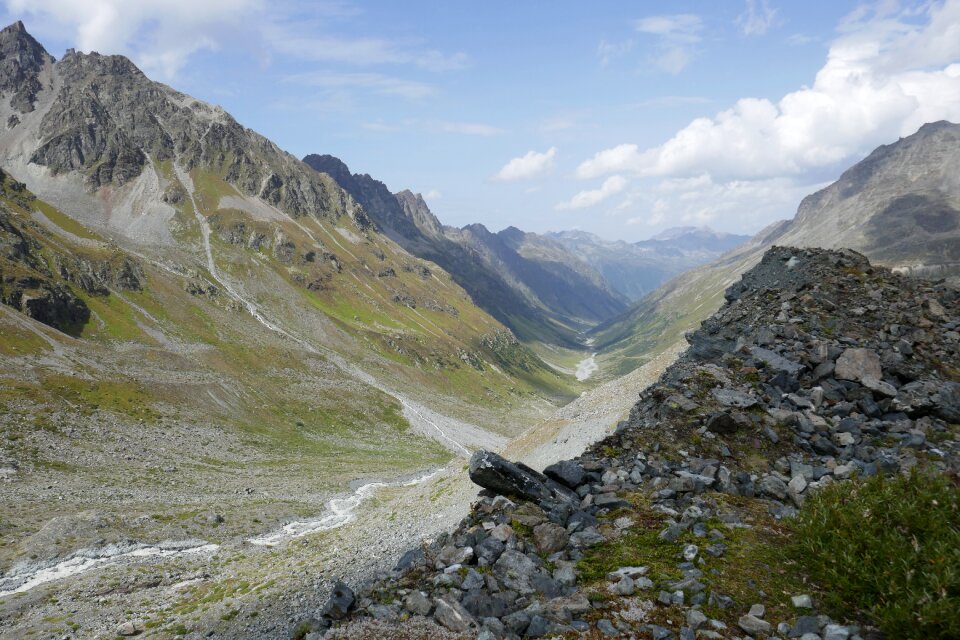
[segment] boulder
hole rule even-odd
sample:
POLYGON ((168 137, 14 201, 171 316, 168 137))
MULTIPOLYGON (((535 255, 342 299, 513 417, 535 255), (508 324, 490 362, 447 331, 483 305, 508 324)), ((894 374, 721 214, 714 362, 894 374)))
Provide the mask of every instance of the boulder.
POLYGON ((864 348, 848 348, 837 358, 834 374, 837 379, 862 382, 865 377, 882 380, 882 369, 880 357, 874 351, 864 348))
POLYGON ((572 491, 521 463, 514 463, 492 452, 481 450, 474 453, 470 460, 468 471, 470 479, 477 485, 503 495, 516 497, 538 503, 546 501, 566 502, 572 504, 580 500, 572 491))
POLYGON ((474 623, 474 619, 470 613, 458 602, 454 600, 445 598, 438 598, 434 600, 435 607, 434 618, 440 625, 456 633, 461 633, 467 631, 474 623))
POLYGON ((355 595, 348 585, 341 581, 337 581, 329 599, 322 609, 322 615, 335 620, 345 619, 355 603, 355 595))
POLYGON ((586 472, 578 462, 571 460, 564 460, 551 465, 545 468, 543 472, 546 476, 574 490, 585 481, 586 476, 586 472))
POLYGON ((536 526, 533 531, 534 543, 539 553, 549 555, 565 548, 569 540, 569 536, 565 528, 553 523, 544 523, 536 526))

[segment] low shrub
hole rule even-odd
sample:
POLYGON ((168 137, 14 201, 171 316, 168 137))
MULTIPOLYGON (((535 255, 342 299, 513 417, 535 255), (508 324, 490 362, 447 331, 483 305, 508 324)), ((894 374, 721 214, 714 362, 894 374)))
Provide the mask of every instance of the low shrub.
POLYGON ((909 475, 892 478, 872 477, 862 481, 837 483, 810 496, 794 523, 792 553, 825 591, 823 604, 833 613, 845 612, 849 615, 851 607, 879 627, 886 637, 902 639, 960 639, 960 491, 951 478, 942 474, 914 471, 909 475))

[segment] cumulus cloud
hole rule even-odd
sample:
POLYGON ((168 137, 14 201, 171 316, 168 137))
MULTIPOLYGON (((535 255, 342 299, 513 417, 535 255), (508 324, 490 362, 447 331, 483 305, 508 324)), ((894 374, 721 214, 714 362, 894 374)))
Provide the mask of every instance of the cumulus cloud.
POLYGON ((434 201, 442 199, 442 192, 437 189, 432 189, 422 195, 425 200, 434 201))
POLYGON ((825 65, 818 71, 813 85, 785 95, 777 102, 759 98, 744 98, 712 118, 698 118, 661 145, 643 150, 634 144, 623 144, 600 152, 579 165, 576 175, 586 179, 612 173, 630 172, 650 176, 693 176, 705 173, 726 180, 796 175, 850 161, 876 146, 913 132, 923 123, 940 119, 960 121, 960 0, 949 0, 925 6, 922 25, 910 11, 859 13, 844 22, 842 34, 831 44, 825 65))
POLYGON ((574 195, 569 201, 558 204, 556 208, 561 210, 568 209, 579 209, 593 206, 624 190, 627 185, 627 181, 623 176, 615 175, 607 178, 602 184, 599 189, 582 191, 574 195))
POLYGON ((697 44, 701 41, 702 21, 700 17, 692 14, 677 14, 671 15, 650 16, 639 20, 634 24, 637 32, 655 38, 654 54, 650 58, 651 64, 663 71, 673 74, 679 73, 694 59, 697 44))
POLYGON ((7 0, 6 5, 9 13, 44 21, 62 30, 69 30, 78 50, 130 54, 148 71, 170 79, 186 64, 190 55, 202 49, 215 49, 226 36, 243 31, 250 16, 262 13, 266 7, 265 0, 139 0, 132 2, 125 0, 7 0))
POLYGON ((557 147, 552 147, 545 152, 530 151, 524 155, 513 159, 506 163, 494 177, 494 180, 507 182, 512 181, 528 180, 542 176, 549 172, 554 167, 554 160, 557 153, 557 147))
POLYGON ((708 226, 735 231, 756 230, 773 220, 791 217, 799 201, 809 193, 826 185, 799 183, 790 178, 776 178, 757 180, 714 181, 708 174, 686 178, 671 178, 662 180, 654 187, 633 191, 618 205, 618 209, 628 215, 627 224, 653 228, 681 225, 708 226))
POLYGON ((767 0, 747 0, 745 11, 737 18, 736 22, 743 34, 748 36, 763 35, 775 24, 776 14, 776 10, 772 8, 767 0))
POLYGON ((593 178, 618 171, 640 171, 639 159, 642 155, 637 144, 626 143, 596 153, 592 158, 581 163, 576 170, 576 177, 583 179, 593 178))

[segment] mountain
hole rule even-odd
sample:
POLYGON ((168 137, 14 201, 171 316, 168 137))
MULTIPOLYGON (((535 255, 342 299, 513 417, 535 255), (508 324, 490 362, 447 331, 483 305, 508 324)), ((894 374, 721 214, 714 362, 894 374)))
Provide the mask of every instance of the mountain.
MULTIPOLYGON (((32 576, 78 558, 106 559, 127 553, 215 547, 257 584, 273 583, 246 541, 323 511, 328 500, 356 481, 390 480, 438 469, 480 447, 497 447, 529 425, 547 403, 563 403, 579 395, 583 385, 547 365, 498 320, 480 308, 443 268, 413 255, 377 229, 364 207, 327 175, 315 171, 224 111, 149 79, 126 57, 69 51, 57 61, 18 23, 0 31, 0 410, 0 590, 33 588, 32 576)), ((41 626, 28 596, 15 607, 21 630, 41 626)))
POLYGON ((678 227, 667 230, 648 240, 631 243, 623 241, 608 241, 588 232, 580 231, 564 231, 547 234, 589 264, 600 273, 613 289, 631 301, 636 301, 663 284, 670 278, 692 268, 709 262, 750 238, 747 236, 718 232, 705 227, 678 227))
POLYGON ((960 125, 947 122, 924 124, 915 134, 880 147, 842 174, 835 183, 803 199, 793 220, 774 223, 747 242, 708 265, 686 272, 662 286, 621 316, 604 323, 593 330, 596 343, 616 362, 620 371, 630 370, 643 363, 648 355, 674 343, 722 304, 724 291, 760 259, 764 251, 774 245, 829 248, 851 248, 868 256, 873 262, 903 273, 957 281, 960 269, 960 125))
POLYGON ((950 638, 960 621, 957 590, 945 586, 935 599, 925 595, 941 584, 960 585, 954 570, 960 558, 951 524, 960 505, 955 476, 960 460, 960 371, 948 365, 960 359, 960 291, 941 282, 927 286, 872 264, 857 252, 778 247, 768 250, 731 290, 726 304, 690 335, 690 347, 638 399, 615 431, 575 456, 537 470, 485 450, 474 453, 467 471, 481 489, 469 514, 454 528, 398 557, 394 570, 369 583, 337 584, 325 607, 303 608, 290 632, 336 639, 467 637, 800 638, 950 638), (928 584, 918 591, 890 588, 889 582, 928 584), (909 557, 891 563, 891 548, 909 557))
POLYGON ((579 346, 579 333, 625 309, 625 300, 611 289, 597 271, 559 243, 549 238, 523 232, 513 227, 494 233, 477 223, 459 229, 442 225, 420 195, 407 191, 392 194, 383 183, 366 174, 352 174, 341 160, 329 155, 307 155, 303 161, 316 170, 331 177, 360 203, 380 230, 412 254, 440 265, 471 297, 476 304, 509 327, 523 340, 547 342, 569 347, 579 346))

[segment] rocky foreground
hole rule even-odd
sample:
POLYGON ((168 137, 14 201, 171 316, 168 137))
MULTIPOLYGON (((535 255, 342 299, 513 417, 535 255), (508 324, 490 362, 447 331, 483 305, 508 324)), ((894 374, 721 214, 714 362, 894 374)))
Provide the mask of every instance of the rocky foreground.
POLYGON ((641 638, 800 638, 804 640, 851 640, 881 637, 853 611, 833 621, 818 608, 825 593, 807 578, 803 566, 784 553, 791 520, 811 494, 828 485, 858 477, 904 473, 917 466, 955 475, 960 457, 960 331, 960 293, 946 285, 910 280, 873 266, 857 252, 774 248, 726 294, 727 304, 688 338, 691 347, 639 400, 615 434, 594 445, 577 458, 552 465, 541 473, 482 450, 471 458, 469 474, 483 489, 470 514, 455 530, 406 553, 392 572, 356 591, 339 582, 324 609, 304 617, 291 632, 294 638, 506 638, 571 636, 641 638))

